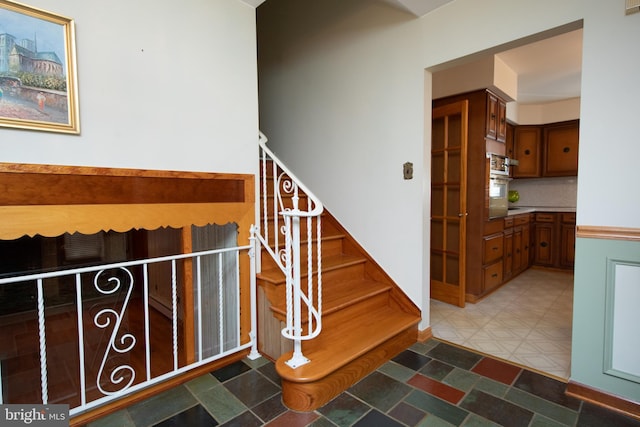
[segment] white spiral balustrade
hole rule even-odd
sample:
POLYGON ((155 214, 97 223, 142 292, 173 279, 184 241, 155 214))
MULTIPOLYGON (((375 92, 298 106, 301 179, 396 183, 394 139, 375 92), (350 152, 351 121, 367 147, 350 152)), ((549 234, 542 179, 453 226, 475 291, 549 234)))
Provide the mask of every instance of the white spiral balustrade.
POLYGON ((302 352, 302 342, 317 337, 322 328, 321 312, 322 308, 321 243, 321 215, 324 209, 322 203, 282 163, 266 145, 268 139, 261 132, 259 137, 261 169, 260 176, 260 201, 261 227, 257 234, 262 247, 268 252, 285 276, 286 296, 286 323, 282 333, 284 337, 293 341, 294 346, 292 358, 285 363, 294 369, 309 362, 302 352), (305 244, 307 253, 306 260, 302 260, 303 248, 301 238, 301 223, 306 226, 305 244), (306 208, 301 207, 301 197, 306 199, 306 208), (306 279, 306 287, 302 283, 303 275, 306 279), (269 194, 270 185, 273 189, 273 194, 269 194), (268 217, 271 210, 272 218, 268 217))
MULTIPOLYGON (((250 348, 250 358, 258 357, 256 339, 255 292, 251 291, 251 328, 249 342, 241 344, 239 297, 233 304, 223 300, 222 293, 223 286, 235 295, 240 295, 239 268, 239 253, 249 253, 252 273, 254 269, 255 239, 252 235, 251 245, 209 250, 147 259, 0 278, 0 286, 10 284, 36 287, 36 311, 40 369, 40 397, 43 404, 51 403, 51 377, 53 371, 63 369, 50 359, 49 348, 48 318, 46 289, 48 281, 70 277, 75 283, 75 306, 68 309, 70 315, 77 318, 77 341, 73 342, 77 349, 78 371, 72 377, 79 379, 78 388, 68 392, 78 397, 79 403, 70 405, 71 416, 113 401, 211 362, 250 348), (179 332, 177 263, 191 259, 196 266, 194 292, 199 296, 204 286, 201 273, 203 264, 214 257, 220 258, 225 254, 233 254, 235 260, 228 271, 235 279, 223 278, 222 265, 219 261, 215 282, 209 285, 216 287, 218 293, 217 316, 220 322, 227 319, 238 328, 227 332, 220 326, 216 336, 217 347, 205 353, 202 348, 203 335, 202 302, 199 297, 196 304, 195 335, 198 351, 192 363, 179 363, 179 332), (151 325, 149 294, 150 281, 148 270, 150 265, 170 264, 171 290, 171 332, 166 345, 171 348, 172 367, 163 373, 155 375, 150 371, 155 359, 150 344, 151 325), (142 333, 136 336, 122 322, 131 311, 130 304, 134 286, 142 290, 142 333), (102 346, 94 339, 87 339, 87 331, 99 329, 105 331, 106 343, 102 346), (132 352, 138 350, 143 356, 141 370, 132 366, 132 352), (95 354, 99 362, 97 373, 90 374, 88 367, 93 366, 90 354, 95 354), (119 293, 125 297, 102 303, 103 299, 119 293), (135 269, 142 272, 140 280, 131 272, 135 269), (94 309, 98 311, 93 315, 88 314, 94 309)), ((13 403, 2 398, 4 378, 0 378, 0 404, 13 403)), ((7 373, 0 371, 0 376, 7 373)))

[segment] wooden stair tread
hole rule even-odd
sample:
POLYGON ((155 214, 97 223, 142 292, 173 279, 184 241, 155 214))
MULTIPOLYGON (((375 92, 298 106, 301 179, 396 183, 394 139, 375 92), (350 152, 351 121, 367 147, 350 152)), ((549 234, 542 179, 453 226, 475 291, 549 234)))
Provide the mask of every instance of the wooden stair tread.
MULTIPOLYGON (((340 286, 337 286, 330 291, 323 293, 322 306, 322 315, 325 316, 371 297, 390 290, 391 285, 366 279, 359 279, 340 283, 340 286)), ((286 316, 286 305, 284 300, 282 303, 271 307, 272 311, 282 316, 286 316)))
POLYGON ((310 362, 293 370, 284 362, 291 358, 291 352, 285 354, 279 358, 276 364, 277 371, 282 378, 291 382, 310 382, 320 380, 338 369, 368 352, 401 332, 414 326, 420 321, 420 317, 389 306, 379 309, 374 313, 368 313, 353 318, 341 328, 325 329, 314 340, 303 343, 303 352, 310 362))
MULTIPOLYGON (((361 256, 344 254, 339 254, 326 257, 322 257, 322 271, 323 273, 348 266, 365 263, 366 259, 361 256)), ((266 269, 256 275, 259 281, 260 280, 274 284, 285 284, 285 279, 284 275, 278 267, 274 268, 266 269)), ((302 277, 306 277, 306 262, 303 266, 304 269, 301 274, 302 277)))

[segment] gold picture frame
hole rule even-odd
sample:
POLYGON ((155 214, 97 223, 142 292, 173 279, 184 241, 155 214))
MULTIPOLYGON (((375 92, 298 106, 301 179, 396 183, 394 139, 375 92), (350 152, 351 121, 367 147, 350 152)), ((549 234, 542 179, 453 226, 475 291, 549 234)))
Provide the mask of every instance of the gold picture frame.
POLYGON ((79 134, 78 100, 74 21, 66 17, 8 0, 0 0, 0 127, 74 134, 79 134))

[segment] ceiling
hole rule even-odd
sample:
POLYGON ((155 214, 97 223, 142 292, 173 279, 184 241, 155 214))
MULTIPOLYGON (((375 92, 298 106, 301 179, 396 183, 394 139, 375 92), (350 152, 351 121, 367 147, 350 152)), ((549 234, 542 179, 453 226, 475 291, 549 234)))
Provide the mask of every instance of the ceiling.
POLYGON ((518 76, 518 91, 517 100, 519 104, 546 103, 572 98, 580 97, 582 58, 582 28, 502 52, 496 55, 510 67, 518 76))

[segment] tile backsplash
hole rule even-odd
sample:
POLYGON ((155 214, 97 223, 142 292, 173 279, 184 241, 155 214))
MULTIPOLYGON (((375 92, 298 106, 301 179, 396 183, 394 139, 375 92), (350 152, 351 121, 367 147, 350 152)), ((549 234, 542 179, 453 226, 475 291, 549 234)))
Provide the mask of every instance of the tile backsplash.
POLYGON ((577 177, 558 177, 554 178, 513 179, 509 183, 509 190, 518 190, 521 199, 515 203, 510 203, 510 206, 554 207, 576 207, 577 193, 577 177))

